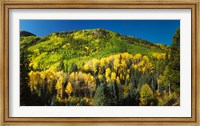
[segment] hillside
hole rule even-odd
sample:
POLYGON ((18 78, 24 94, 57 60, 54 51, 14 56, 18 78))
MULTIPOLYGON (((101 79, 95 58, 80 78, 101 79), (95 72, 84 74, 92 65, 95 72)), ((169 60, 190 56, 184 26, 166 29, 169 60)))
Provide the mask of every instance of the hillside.
POLYGON ((139 53, 145 55, 149 55, 154 52, 164 52, 164 50, 160 48, 160 46, 144 40, 139 39, 134 37, 130 37, 124 36, 114 32, 102 29, 91 29, 87 30, 83 30, 67 32, 63 32, 53 33, 45 37, 39 39, 38 37, 34 36, 30 36, 26 37, 22 36, 20 41, 21 47, 25 46, 27 44, 28 48, 27 50, 30 54, 29 59, 30 57, 30 65, 33 69, 38 70, 44 70, 48 68, 52 65, 56 67, 60 70, 65 70, 69 67, 75 62, 78 66, 82 65, 86 61, 88 61, 95 58, 98 59, 109 56, 113 54, 117 54, 127 52, 133 55, 139 53))
POLYGON ((52 33, 42 38, 34 35, 34 34, 24 31, 20 39, 20 105, 49 106, 116 106, 167 106, 180 105, 180 30, 178 28, 173 38, 172 46, 167 46, 160 44, 156 44, 137 38, 130 36, 126 36, 107 30, 99 28, 100 29, 93 29, 79 30, 67 32, 60 32, 52 33))
POLYGON ((20 31, 20 37, 26 36, 24 37, 31 36, 37 36, 35 34, 25 31, 20 31))

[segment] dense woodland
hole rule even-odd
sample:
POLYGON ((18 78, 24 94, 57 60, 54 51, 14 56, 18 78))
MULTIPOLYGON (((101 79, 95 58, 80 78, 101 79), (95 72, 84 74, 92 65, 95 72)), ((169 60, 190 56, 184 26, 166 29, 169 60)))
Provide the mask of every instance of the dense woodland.
POLYGON ((175 106, 180 105, 180 29, 177 29, 172 40, 171 46, 156 44, 137 38, 130 36, 126 36, 99 28, 100 29, 92 29, 53 33, 43 38, 38 37, 31 33, 24 31, 20 31, 20 105, 25 106, 175 106))

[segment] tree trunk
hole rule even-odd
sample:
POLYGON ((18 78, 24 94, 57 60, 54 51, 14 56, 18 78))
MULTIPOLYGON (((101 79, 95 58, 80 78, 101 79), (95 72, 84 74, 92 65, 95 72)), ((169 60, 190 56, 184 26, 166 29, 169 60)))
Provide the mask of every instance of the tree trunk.
POLYGON ((170 88, 171 84, 169 82, 169 94, 171 94, 171 89, 170 88))
POLYGON ((157 89, 159 92, 159 87, 158 78, 157 79, 157 85, 158 89, 157 89))

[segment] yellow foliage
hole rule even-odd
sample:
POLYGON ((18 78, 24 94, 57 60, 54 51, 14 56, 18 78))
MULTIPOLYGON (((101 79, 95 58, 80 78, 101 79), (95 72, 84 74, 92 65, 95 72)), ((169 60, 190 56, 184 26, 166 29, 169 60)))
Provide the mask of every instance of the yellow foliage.
POLYGON ((40 71, 41 78, 44 80, 46 77, 46 73, 47 72, 43 71, 41 73, 40 71))
POLYGON ((119 59, 120 57, 120 55, 118 53, 117 55, 113 55, 114 59, 119 59))
POLYGON ((29 84, 31 91, 32 91, 36 90, 38 83, 39 85, 40 74, 39 76, 38 72, 30 71, 29 73, 29 77, 30 79, 29 84))
POLYGON ((88 50, 89 50, 89 47, 85 46, 85 49, 88 50))
POLYGON ((152 56, 158 60, 161 60, 166 58, 166 53, 152 53, 152 56))
POLYGON ((33 69, 37 69, 38 65, 38 62, 33 62, 32 65, 33 69))
POLYGON ((96 80, 95 79, 92 75, 88 74, 89 78, 88 76, 89 80, 88 78, 88 85, 90 88, 91 89, 95 90, 96 86, 96 80))
POLYGON ((149 62, 149 58, 147 56, 143 56, 143 60, 146 62, 149 62))
POLYGON ((92 69, 94 72, 95 74, 97 71, 97 66, 99 63, 100 62, 96 59, 93 59, 92 62, 92 69))
POLYGON ((61 76, 58 80, 56 84, 55 88, 58 90, 62 89, 62 84, 64 80, 64 77, 61 76))
POLYGON ((118 84, 122 83, 120 81, 120 79, 117 75, 116 82, 118 84))
POLYGON ((143 73, 147 70, 146 69, 144 66, 142 69, 142 73, 143 73))
POLYGON ((134 56, 134 59, 138 60, 136 59, 141 59, 142 57, 142 55, 141 54, 137 54, 134 56))
POLYGON ((53 87, 54 86, 50 84, 57 83, 54 85, 56 85, 55 87, 61 96, 62 96, 62 90, 61 92, 62 87, 62 83, 66 82, 65 81, 66 75, 63 71, 57 72, 55 67, 50 67, 50 68, 44 71, 39 72, 35 72, 31 71, 29 74, 29 84, 31 91, 33 91, 37 89, 38 88, 44 87, 41 85, 47 84, 48 84, 48 88, 47 88, 50 93, 51 91, 53 87), (40 84, 40 87, 37 86, 39 86, 40 84))
POLYGON ((96 81, 94 77, 90 74, 88 74, 80 72, 72 72, 69 76, 69 83, 70 81, 71 85, 75 85, 72 87, 77 88, 79 87, 81 90, 84 90, 84 88, 91 88, 89 89, 94 90, 96 87, 96 81))
POLYGON ((130 54, 126 52, 127 53, 122 53, 121 55, 123 60, 130 59, 134 57, 130 54))
POLYGON ((105 73, 106 78, 110 77, 111 72, 110 68, 106 68, 106 75, 105 73))
POLYGON ((63 76, 59 76, 59 80, 58 78, 55 88, 56 90, 57 88, 57 93, 62 99, 63 91, 63 84, 65 80, 65 77, 63 76))
POLYGON ((138 65, 133 65, 133 67, 136 71, 138 69, 138 65))
POLYGON ((112 71, 111 78, 113 81, 116 80, 116 74, 117 73, 113 72, 112 71))
POLYGON ((119 59, 115 59, 114 61, 114 65, 113 63, 115 71, 117 71, 117 67, 118 68, 120 64, 119 63, 119 59))
POLYGON ((128 73, 126 76, 127 81, 128 79, 129 81, 130 76, 128 73))
POLYGON ((59 42, 64 40, 64 38, 59 37, 55 34, 52 34, 50 38, 52 41, 59 42))
POLYGON ((78 79, 78 73, 76 72, 72 72, 69 76, 69 80, 71 83, 75 83, 78 79))
POLYGON ((123 67, 127 67, 127 65, 125 61, 123 59, 121 62, 121 66, 123 67))
POLYGON ((106 59, 105 58, 101 58, 100 63, 100 67, 106 66, 105 65, 106 63, 106 59))
POLYGON ((37 86, 41 85, 45 84, 44 83, 43 84, 44 80, 41 75, 41 72, 36 72, 32 71, 30 72, 29 73, 29 84, 31 91, 33 91, 37 89, 37 86))
POLYGON ((148 99, 149 101, 152 97, 153 99, 153 93, 151 89, 147 83, 143 85, 140 92, 140 104, 143 105, 147 105, 148 99))
POLYGON ((139 62, 138 65, 140 67, 145 65, 145 64, 144 60, 143 60, 139 62))
MULTIPOLYGON (((62 71, 57 71, 56 67, 51 67, 48 69, 44 71, 40 72, 34 72, 32 71, 29 73, 30 79, 29 85, 32 91, 37 89, 38 85, 42 87, 41 85, 44 84, 52 85, 53 86, 49 88, 55 88, 57 91, 57 99, 62 98, 62 95, 64 91, 70 96, 72 92, 75 94, 81 92, 85 92, 81 94, 83 94, 87 96, 88 94, 93 95, 96 88, 96 81, 95 77, 97 76, 100 81, 103 81, 105 74, 105 78, 108 85, 111 81, 115 81, 117 85, 122 83, 125 79, 129 81, 132 70, 131 72, 132 69, 140 71, 144 73, 151 72, 153 71, 153 65, 150 60, 148 56, 142 56, 141 54, 137 54, 134 56, 128 53, 123 53, 121 54, 113 55, 105 58, 97 59, 93 59, 88 62, 86 62, 82 68, 82 72, 73 72, 69 75, 66 74, 62 71), (63 87, 63 86, 67 80, 68 82, 67 87, 63 87), (94 74, 96 76, 91 75, 90 73, 94 74), (131 66, 132 68, 129 67, 131 66)), ((141 98, 140 100, 142 105, 146 105, 146 101, 150 98, 151 98, 153 94, 148 84, 144 84, 141 90, 144 90, 140 92, 141 98)), ((164 57, 164 53, 157 53, 152 55, 156 56, 156 58, 161 59, 164 57)), ((127 95, 129 89, 130 88, 126 87, 127 92, 123 95, 127 95)), ((75 37, 77 38, 81 36, 77 34, 73 37, 77 36, 75 37)), ((30 65, 31 67, 35 64, 31 63, 30 65)), ((90 47, 85 46, 86 50, 90 47)))
POLYGON ((70 93, 71 94, 73 90, 72 85, 69 81, 66 87, 65 91, 70 97, 70 93))
POLYGON ((153 72, 153 68, 154 68, 152 63, 150 62, 149 61, 146 65, 147 69, 151 72, 153 72))
POLYGON ((98 75, 98 78, 101 82, 103 79, 103 75, 99 74, 101 75, 98 75))
POLYGON ((96 59, 92 59, 92 62, 94 66, 98 64, 100 62, 96 59))
POLYGON ((123 80, 124 80, 124 75, 123 77, 122 73, 120 73, 120 79, 123 80))
POLYGON ((86 73, 78 72, 78 79, 81 83, 84 79, 84 74, 86 73))
POLYGON ((55 81, 56 79, 56 68, 54 67, 50 67, 49 69, 45 71, 46 73, 47 82, 50 83, 52 83, 54 79, 55 81))
POLYGON ((86 83, 88 83, 89 79, 89 78, 88 74, 83 73, 83 78, 86 83))
POLYGON ((107 84, 109 84, 111 79, 109 78, 111 77, 107 77, 106 80, 107 84))
POLYGON ((83 66, 83 70, 88 71, 90 68, 88 63, 87 63, 83 66))
POLYGON ((77 39, 81 39, 84 38, 84 34, 80 32, 75 32, 73 38, 77 40, 77 39))

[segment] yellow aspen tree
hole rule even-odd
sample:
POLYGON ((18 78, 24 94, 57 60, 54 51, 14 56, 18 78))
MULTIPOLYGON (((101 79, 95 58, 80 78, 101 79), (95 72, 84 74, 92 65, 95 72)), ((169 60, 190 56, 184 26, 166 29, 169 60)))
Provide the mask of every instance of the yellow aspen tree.
POLYGON ((66 87, 65 92, 70 96, 73 90, 72 85, 69 81, 66 87))
POLYGON ((106 78, 110 77, 111 72, 110 68, 107 68, 106 71, 106 76, 105 74, 106 78))
POLYGON ((57 82, 55 87, 57 91, 57 94, 60 95, 58 96, 62 98, 63 92, 63 85, 64 77, 62 76, 60 76, 57 82))
POLYGON ((117 75, 116 82, 118 84, 122 83, 120 81, 120 79, 117 75))
POLYGON ((114 82, 116 79, 116 74, 117 73, 113 72, 111 74, 111 78, 114 82))
POLYGON ((119 59, 115 59, 114 62, 114 69, 116 72, 120 64, 119 63, 119 59))

